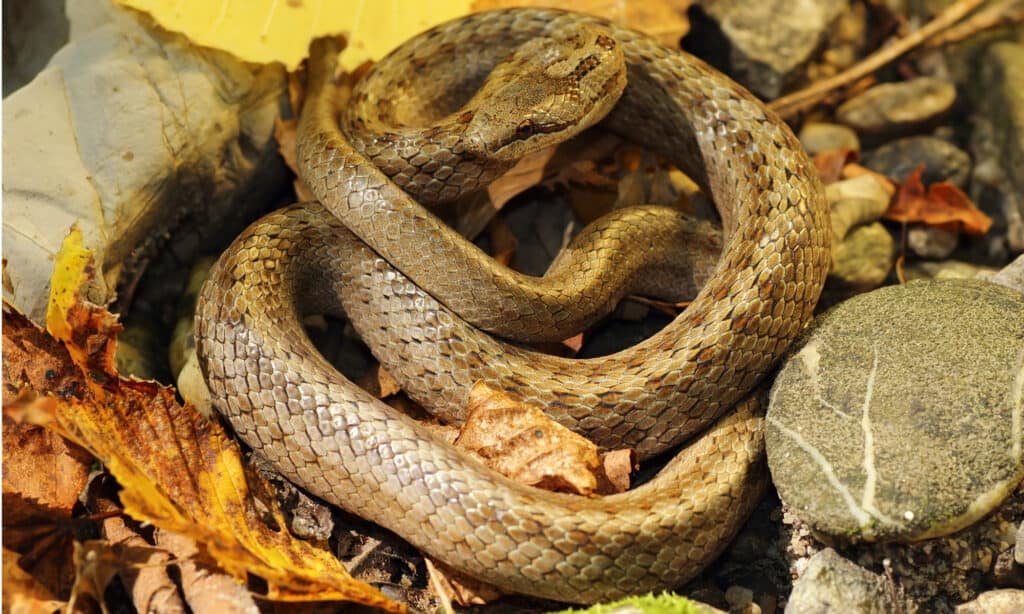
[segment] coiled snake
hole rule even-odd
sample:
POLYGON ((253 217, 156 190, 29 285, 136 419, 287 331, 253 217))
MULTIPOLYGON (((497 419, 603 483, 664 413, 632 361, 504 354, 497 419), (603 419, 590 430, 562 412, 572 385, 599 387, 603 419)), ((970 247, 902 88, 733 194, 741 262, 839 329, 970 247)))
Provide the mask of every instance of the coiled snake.
POLYGON ((828 268, 829 218, 816 173, 789 129, 747 92, 695 58, 661 46, 643 34, 587 16, 554 10, 516 9, 471 15, 422 34, 381 62, 352 100, 358 111, 377 113, 377 120, 344 119, 349 129, 378 130, 375 136, 347 139, 339 132, 329 79, 333 66, 330 45, 314 50, 298 148, 302 175, 323 205, 307 204, 276 212, 253 225, 225 252, 203 289, 196 315, 197 350, 217 407, 246 442, 295 482, 332 503, 389 528, 434 557, 504 588, 563 601, 586 602, 677 585, 697 574, 723 547, 752 508, 765 479, 756 399, 747 396, 811 316, 828 268), (609 356, 578 361, 543 355, 496 340, 478 330, 525 339, 561 339, 602 317, 626 291, 665 292, 655 280, 678 279, 677 244, 701 235, 676 213, 655 207, 628 208, 587 228, 544 278, 528 278, 499 266, 432 216, 383 173, 404 181, 427 201, 451 195, 445 178, 471 190, 507 166, 511 158, 551 135, 571 135, 600 118, 595 92, 614 97, 622 83, 604 65, 625 61, 626 89, 602 125, 664 155, 696 180, 717 205, 724 225, 724 250, 714 274, 685 312, 647 341, 609 356), (680 443, 731 409, 648 483, 621 495, 588 498, 538 491, 494 474, 343 378, 317 353, 300 324, 302 314, 344 311, 381 361, 423 405, 458 420, 470 384, 482 379, 546 410, 549 414, 605 446, 632 445, 644 458, 680 443), (543 38, 569 49, 559 56, 538 47, 512 57, 511 64, 529 65, 531 87, 509 85, 503 71, 482 87, 500 92, 497 98, 457 112, 447 98, 470 99, 490 69, 519 46, 543 38), (435 123, 417 135, 409 126, 422 118, 398 104, 404 99, 435 123), (495 168, 472 161, 473 155, 499 151, 495 168), (569 94, 535 95, 548 87, 543 71, 569 94), (560 117, 568 106, 576 119, 560 117), (515 111, 494 100, 515 102, 515 111), (383 161, 380 171, 367 156, 383 161))

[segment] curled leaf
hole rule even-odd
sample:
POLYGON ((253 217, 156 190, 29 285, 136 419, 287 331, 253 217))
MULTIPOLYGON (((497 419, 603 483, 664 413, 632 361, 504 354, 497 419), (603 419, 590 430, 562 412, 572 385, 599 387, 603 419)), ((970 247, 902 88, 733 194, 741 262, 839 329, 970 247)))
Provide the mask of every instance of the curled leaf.
POLYGON ((115 347, 113 317, 104 309, 76 299, 75 274, 79 289, 90 281, 91 257, 74 256, 78 265, 65 269, 66 279, 53 281, 52 287, 66 296, 51 304, 48 322, 60 337, 59 343, 5 303, 4 312, 4 384, 40 397, 32 406, 44 414, 33 419, 77 444, 102 461, 123 488, 119 495, 126 515, 193 539, 200 545, 200 555, 244 582, 250 574, 266 580, 268 599, 286 601, 351 600, 395 612, 405 609, 366 584, 352 579, 333 555, 293 536, 273 502, 259 502, 270 507, 274 528, 267 525, 252 492, 237 446, 216 422, 206 420, 191 406, 177 403, 173 389, 154 383, 119 378, 111 360, 104 359, 115 347), (27 352, 35 368, 12 372, 7 369, 16 352, 27 352), (77 346, 79 339, 89 342, 89 348, 77 346), (62 389, 53 389, 54 373, 62 389))
POLYGON ((967 195, 954 185, 948 182, 931 183, 926 192, 921 179, 925 165, 919 165, 900 186, 897 196, 885 215, 886 219, 901 222, 920 222, 949 230, 972 234, 985 234, 992 225, 992 220, 977 208, 967 195))

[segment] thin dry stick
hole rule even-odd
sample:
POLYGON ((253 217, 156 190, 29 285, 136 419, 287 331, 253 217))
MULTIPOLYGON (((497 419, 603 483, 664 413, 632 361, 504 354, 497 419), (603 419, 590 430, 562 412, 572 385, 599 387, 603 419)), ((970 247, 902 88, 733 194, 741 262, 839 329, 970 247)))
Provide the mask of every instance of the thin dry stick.
POLYGON ((878 50, 850 68, 832 77, 815 83, 808 87, 773 101, 767 105, 784 118, 789 118, 819 102, 823 97, 834 90, 854 82, 870 74, 921 44, 931 37, 955 24, 986 0, 960 0, 943 11, 925 26, 888 46, 878 50))
POLYGON ((1024 22, 1024 0, 1003 0, 982 9, 968 18, 926 42, 924 46, 928 48, 936 48, 948 44, 959 42, 981 31, 1003 25, 1009 25, 1024 22))

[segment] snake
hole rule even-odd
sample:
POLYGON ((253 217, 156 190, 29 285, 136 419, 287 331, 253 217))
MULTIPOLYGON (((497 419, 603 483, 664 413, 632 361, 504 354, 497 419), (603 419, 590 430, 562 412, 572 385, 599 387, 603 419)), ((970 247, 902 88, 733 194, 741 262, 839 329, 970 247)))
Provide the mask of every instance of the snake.
POLYGON ((680 585, 704 570, 737 532, 766 486, 760 401, 752 392, 812 316, 829 264, 829 214, 815 170, 787 125, 739 85, 695 57, 660 44, 644 34, 590 15, 547 9, 508 9, 465 16, 418 35, 376 65, 367 90, 353 92, 353 105, 378 112, 374 120, 340 120, 331 79, 337 47, 313 44, 297 146, 300 174, 319 200, 275 212, 251 225, 222 255, 200 293, 195 317, 197 352, 216 407, 243 440, 291 480, 323 499, 393 531, 431 556, 458 570, 508 590, 560 601, 586 603, 680 585), (659 153, 696 180, 716 204, 722 223, 718 264, 686 310, 648 340, 606 356, 576 360, 534 352, 520 342, 565 338, 605 316, 627 287, 668 292, 650 279, 682 279, 676 254, 703 232, 674 211, 648 206, 626 208, 587 226, 543 277, 528 277, 499 265, 424 208, 398 181, 429 202, 445 196, 444 180, 492 176, 491 162, 462 162, 457 154, 493 153, 510 146, 512 157, 597 124, 659 153), (471 384, 489 382, 608 447, 631 444, 644 459, 691 441, 647 484, 602 498, 535 490, 501 476, 347 380, 319 354, 301 324, 310 313, 344 313, 380 361, 423 404, 458 421, 471 384), (517 95, 502 64, 530 67, 528 94, 517 95), (491 88, 520 106, 509 108, 478 93, 491 88), (625 82, 599 67, 605 61, 624 64, 625 82), (601 96, 619 95, 613 107, 589 114, 601 96), (341 126, 370 129, 371 136, 347 137, 341 126), (426 112, 390 106, 405 97, 426 112))

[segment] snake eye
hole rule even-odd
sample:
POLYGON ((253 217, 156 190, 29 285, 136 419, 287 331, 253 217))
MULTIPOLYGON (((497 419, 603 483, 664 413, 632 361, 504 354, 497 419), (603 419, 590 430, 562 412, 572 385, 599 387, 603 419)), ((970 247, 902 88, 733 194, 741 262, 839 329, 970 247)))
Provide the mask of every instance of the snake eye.
POLYGON ((526 139, 533 135, 534 131, 534 126, 531 120, 528 119, 521 122, 516 128, 515 134, 518 139, 526 139))

